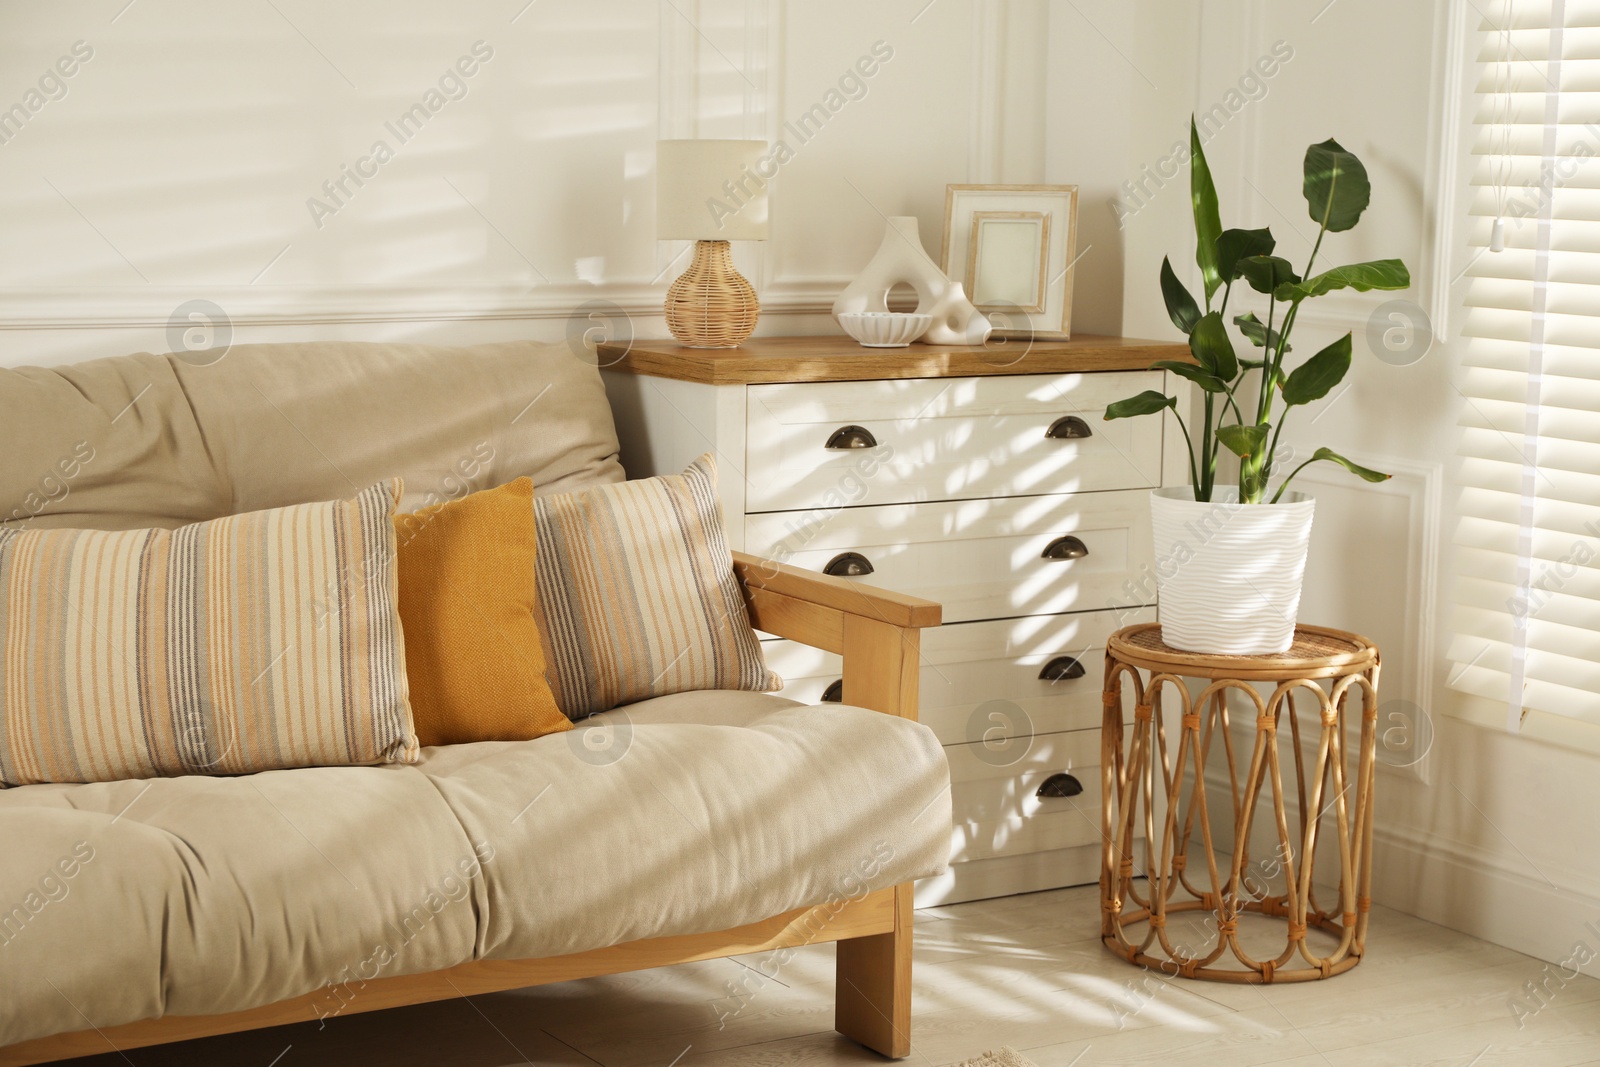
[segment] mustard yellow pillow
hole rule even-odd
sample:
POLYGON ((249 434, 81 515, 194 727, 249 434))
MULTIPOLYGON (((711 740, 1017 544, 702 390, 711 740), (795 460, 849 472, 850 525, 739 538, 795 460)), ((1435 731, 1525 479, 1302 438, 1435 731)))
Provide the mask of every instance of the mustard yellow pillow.
POLYGON ((416 735, 423 746, 530 739, 573 727, 557 705, 545 676, 545 660, 534 612, 537 601, 535 578, 536 538, 530 479, 523 479, 395 518, 398 558, 399 607, 416 735))

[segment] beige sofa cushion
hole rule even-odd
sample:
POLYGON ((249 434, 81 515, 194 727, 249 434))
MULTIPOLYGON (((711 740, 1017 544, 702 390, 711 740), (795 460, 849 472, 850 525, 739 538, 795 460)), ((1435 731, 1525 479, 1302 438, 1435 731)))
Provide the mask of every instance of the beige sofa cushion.
POLYGON ((913 721, 845 706, 806 706, 762 693, 687 694, 646 702, 534 741, 481 743, 424 750, 417 765, 275 771, 235 779, 196 777, 74 786, 38 785, 0 791, 0 1005, 0 1044, 167 1014, 210 1014, 242 1009, 322 989, 318 1011, 335 1015, 366 979, 435 970, 471 959, 549 957, 642 938, 722 929, 941 872, 948 858, 950 817, 947 762, 933 733, 913 721), (609 744, 593 743, 609 727, 609 744))
POLYGON ((235 346, 216 362, 147 353, 59 367, 0 370, 0 520, 54 528, 130 529, 177 526, 241 512, 348 497, 377 481, 401 476, 408 490, 400 508, 409 510, 528 476, 540 495, 622 480, 615 429, 598 371, 561 343, 518 342, 457 348, 381 343, 320 342, 235 346))

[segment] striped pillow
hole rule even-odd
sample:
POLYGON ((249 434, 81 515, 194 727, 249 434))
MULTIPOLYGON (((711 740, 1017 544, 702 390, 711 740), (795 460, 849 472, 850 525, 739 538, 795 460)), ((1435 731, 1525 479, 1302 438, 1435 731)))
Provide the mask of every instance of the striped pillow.
POLYGON ((715 463, 708 453, 679 475, 643 479, 539 498, 534 503, 539 549, 536 560, 538 605, 543 614, 541 630, 549 645, 548 672, 560 709, 574 719, 646 698, 691 690, 730 689, 773 691, 782 681, 766 667, 734 573, 717 497, 715 463))
POLYGON ((416 761, 417 749, 408 697, 396 592, 395 535, 391 519, 402 488, 398 480, 373 486, 349 501, 300 505, 218 519, 173 530, 100 531, 0 529, 0 785, 100 781, 192 774, 236 774, 286 767, 416 761))

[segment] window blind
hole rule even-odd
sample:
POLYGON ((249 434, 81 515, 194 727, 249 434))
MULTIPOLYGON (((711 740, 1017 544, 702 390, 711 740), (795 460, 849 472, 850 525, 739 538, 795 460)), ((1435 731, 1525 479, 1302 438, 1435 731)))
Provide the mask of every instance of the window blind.
POLYGON ((1460 484, 1453 687, 1504 703, 1512 730, 1530 708, 1600 724, 1600 0, 1486 0, 1478 30, 1464 319, 1460 484))

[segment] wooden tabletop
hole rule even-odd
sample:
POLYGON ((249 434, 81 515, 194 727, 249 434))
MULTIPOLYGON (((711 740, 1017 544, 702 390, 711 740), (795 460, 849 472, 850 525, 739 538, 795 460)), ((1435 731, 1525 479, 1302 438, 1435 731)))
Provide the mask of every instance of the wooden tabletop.
POLYGON ((1185 343, 1080 334, 1067 341, 992 340, 983 346, 940 346, 917 343, 903 348, 866 348, 841 335, 754 338, 734 349, 696 349, 668 340, 635 340, 628 344, 603 343, 598 346, 600 366, 608 370, 720 385, 1079 372, 1146 369, 1153 361, 1164 359, 1191 361, 1185 343))

